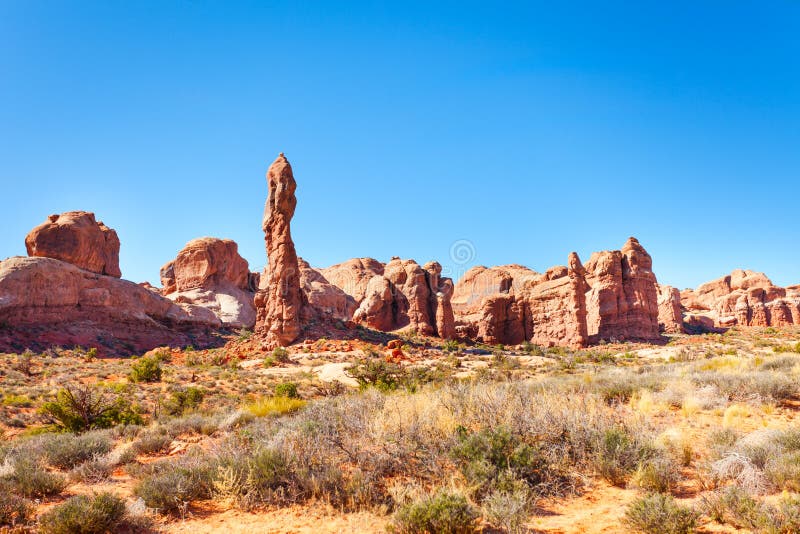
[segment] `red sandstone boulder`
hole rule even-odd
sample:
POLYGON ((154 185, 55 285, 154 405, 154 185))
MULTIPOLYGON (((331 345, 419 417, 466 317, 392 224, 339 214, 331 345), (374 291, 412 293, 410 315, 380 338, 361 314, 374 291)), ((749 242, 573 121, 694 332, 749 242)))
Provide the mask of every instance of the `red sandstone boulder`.
POLYGON ((214 314, 203 308, 188 305, 186 310, 152 291, 135 283, 81 269, 69 263, 51 258, 31 257, 13 257, 0 263, 0 322, 7 326, 0 331, 0 351, 18 351, 28 348, 40 350, 50 346, 69 346, 98 347, 103 353, 123 354, 140 353, 155 347, 165 345, 179 346, 184 345, 206 346, 215 343, 214 330, 221 324, 214 314))
POLYGON ((384 265, 376 260, 371 258, 355 258, 320 270, 320 273, 332 284, 336 286, 352 297, 356 303, 361 303, 366 296, 367 286, 370 280, 375 276, 382 276, 384 273, 384 265))
POLYGON ((80 268, 96 273, 120 278, 119 257, 120 242, 116 233, 101 222, 97 222, 93 213, 81 211, 74 211, 48 216, 48 221, 34 228, 25 238, 26 249, 29 256, 53 258, 72 264, 80 268))
POLYGON ((176 258, 163 266, 161 270, 161 279, 164 295, 179 304, 188 304, 206 308, 213 312, 225 326, 251 328, 255 325, 256 315, 254 301, 255 287, 251 285, 254 281, 246 260, 239 255, 237 244, 231 240, 205 237, 190 241, 178 254, 176 258))
POLYGON ((266 248, 268 259, 268 266, 261 281, 261 289, 256 296, 255 303, 257 310, 256 328, 259 335, 264 338, 266 346, 287 346, 299 336, 301 329, 300 319, 304 301, 300 280, 300 274, 297 256, 291 234, 290 223, 295 211, 297 200, 295 195, 296 185, 291 166, 282 153, 272 164, 267 172, 268 194, 262 227, 265 233, 266 248))
POLYGON ((352 318, 357 307, 355 299, 336 286, 330 283, 320 271, 313 268, 305 261, 299 258, 298 262, 300 271, 300 281, 303 292, 310 309, 319 316, 335 320, 348 321, 352 318))

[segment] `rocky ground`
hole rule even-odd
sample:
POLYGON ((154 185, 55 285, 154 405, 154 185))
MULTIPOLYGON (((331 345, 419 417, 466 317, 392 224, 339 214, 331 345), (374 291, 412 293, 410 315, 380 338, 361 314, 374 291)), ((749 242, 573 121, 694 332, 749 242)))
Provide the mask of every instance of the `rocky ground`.
POLYGON ((2 446, 0 480, 8 495, 20 495, 31 507, 27 514, 3 512, 0 519, 32 530, 55 531, 47 514, 75 496, 111 492, 127 504, 126 521, 117 530, 180 532, 312 532, 420 531, 403 511, 444 489, 465 500, 472 526, 488 531, 535 532, 631 532, 643 524, 624 521, 628 512, 648 494, 670 495, 668 522, 690 509, 697 532, 795 532, 800 505, 793 493, 800 489, 798 410, 800 406, 800 330, 752 328, 705 335, 673 335, 665 345, 605 344, 589 349, 542 348, 531 344, 507 347, 447 342, 410 333, 397 336, 362 328, 363 339, 315 341, 267 352, 249 331, 241 331, 222 348, 206 350, 157 349, 139 358, 97 358, 91 351, 54 349, 41 354, 7 354, 0 357, 2 446), (129 419, 96 425, 111 428, 76 434, 57 432, 59 392, 84 389, 103 395, 106 403, 121 399, 129 419), (515 468, 495 470, 493 453, 515 468), (48 490, 42 472, 60 481, 48 490), (36 465, 19 467, 22 456, 36 465), (507 432, 486 439, 486 432, 507 432))

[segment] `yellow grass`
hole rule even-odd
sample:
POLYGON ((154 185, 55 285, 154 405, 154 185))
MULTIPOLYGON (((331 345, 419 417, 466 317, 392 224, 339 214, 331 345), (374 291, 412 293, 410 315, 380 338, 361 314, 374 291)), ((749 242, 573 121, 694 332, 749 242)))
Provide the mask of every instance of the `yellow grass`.
POLYGON ((305 400, 278 396, 273 397, 262 397, 251 403, 245 405, 244 409, 256 417, 275 416, 283 415, 294 412, 304 407, 307 403, 305 400))

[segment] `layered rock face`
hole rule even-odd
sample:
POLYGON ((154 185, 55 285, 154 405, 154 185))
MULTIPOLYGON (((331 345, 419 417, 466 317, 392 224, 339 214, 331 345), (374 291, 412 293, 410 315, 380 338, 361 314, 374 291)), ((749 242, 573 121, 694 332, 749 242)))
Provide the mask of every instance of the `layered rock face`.
POLYGON ((306 314, 311 313, 317 317, 327 318, 342 321, 350 321, 357 307, 355 299, 340 288, 330 283, 320 270, 314 269, 304 260, 300 258, 298 261, 300 273, 300 284, 308 306, 304 308, 306 314))
POLYGON ((52 346, 78 346, 98 348, 102 353, 125 354, 140 353, 162 345, 193 345, 198 347, 222 344, 215 331, 221 326, 220 320, 210 310, 187 303, 177 304, 162 296, 148 284, 141 285, 121 279, 118 264, 119 242, 115 231, 96 221, 93 214, 86 212, 70 212, 49 217, 49 222, 34 229, 25 239, 30 255, 58 257, 16 257, 0 262, 0 321, 5 327, 0 330, 0 350, 17 351, 27 348, 39 350, 52 346))
POLYGON ((291 166, 282 152, 270 167, 267 173, 268 194, 262 227, 265 236, 268 264, 261 282, 261 287, 255 298, 257 312, 256 329, 268 346, 287 346, 299 336, 301 329, 301 314, 304 303, 304 297, 301 287, 298 259, 291 236, 290 223, 295 211, 297 201, 295 195, 296 185, 291 166))
POLYGON ((34 228, 25 238, 26 249, 29 256, 57 259, 95 273, 120 278, 119 258, 120 242, 116 232, 102 223, 96 221, 94 213, 81 211, 73 211, 49 216, 46 222, 34 228))
POLYGON ((771 280, 762 273, 746 270, 735 270, 731 274, 701 285, 694 290, 686 289, 680 295, 682 305, 698 326, 708 328, 724 328, 734 326, 786 326, 800 323, 800 293, 795 287, 785 288, 774 285, 771 280))
POLYGON ((488 343, 516 344, 526 340, 545 346, 556 345, 582 346, 605 339, 628 340, 654 340, 659 338, 659 310, 656 278, 652 271, 652 259, 636 240, 632 237, 621 250, 595 253, 584 268, 576 252, 569 255, 568 266, 555 266, 540 275, 522 266, 480 267, 470 270, 456 286, 453 302, 456 316, 456 328, 460 335, 488 343))
POLYGON ((657 281, 652 269, 652 260, 650 256, 635 238, 631 237, 620 251, 606 251, 593 253, 586 265, 586 280, 590 287, 587 297, 587 320, 588 334, 593 341, 606 340, 655 340, 659 338, 657 281))
POLYGON ((164 295, 175 302, 195 305, 208 309, 214 313, 224 326, 252 328, 256 320, 254 297, 256 288, 254 276, 249 270, 247 261, 238 254, 238 244, 231 240, 205 237, 190 241, 178 254, 176 258, 163 266, 160 271, 164 295))
POLYGON ((456 336, 451 298, 453 291, 453 280, 441 276, 442 266, 434 261, 422 266, 412 260, 393 258, 382 269, 382 274, 373 274, 381 271, 374 260, 358 260, 358 264, 349 264, 346 270, 336 266, 340 282, 358 281, 351 286, 354 295, 364 294, 353 316, 353 320, 379 330, 390 331, 405 328, 413 328, 422 334, 450 338, 456 336), (368 274, 372 274, 365 286, 363 282, 368 274))
POLYGON ((665 333, 677 333, 684 332, 680 293, 678 289, 671 286, 658 284, 657 288, 658 294, 658 317, 659 329, 665 333))
POLYGON ((366 296, 367 292, 367 287, 371 279, 376 276, 383 276, 384 272, 384 264, 372 258, 354 258, 342 263, 331 266, 320 270, 321 274, 331 283, 341 289, 358 303, 362 302, 366 296))

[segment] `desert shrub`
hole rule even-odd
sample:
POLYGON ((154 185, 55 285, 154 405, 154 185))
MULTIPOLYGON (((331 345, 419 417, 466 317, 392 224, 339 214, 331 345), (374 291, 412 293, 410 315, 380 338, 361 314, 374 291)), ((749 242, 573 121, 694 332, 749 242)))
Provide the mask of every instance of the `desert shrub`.
POLYGON ((406 375, 405 370, 399 365, 387 362, 380 358, 359 359, 354 365, 347 369, 346 374, 358 381, 361 388, 374 387, 382 391, 387 391, 396 389, 401 386, 406 375))
POLYGON ((244 410, 256 417, 277 416, 285 415, 299 410, 306 405, 306 401, 301 399, 279 396, 272 397, 262 397, 246 405, 244 410))
POLYGON ((493 525, 501 528, 510 534, 516 534, 528 531, 524 524, 527 520, 531 497, 531 492, 527 486, 519 485, 519 487, 509 490, 496 490, 490 493, 482 502, 482 507, 485 518, 493 525))
POLYGON ((763 521, 763 510, 761 504, 740 487, 736 486, 730 486, 720 491, 717 491, 703 498, 702 506, 704 510, 711 518, 720 523, 728 523, 739 528, 746 528, 754 530, 758 530, 763 521))
POLYGON ((159 453, 168 449, 173 441, 172 436, 162 431, 163 429, 156 428, 142 433, 132 445, 132 449, 138 454, 146 455, 159 453))
POLYGON ((625 524, 633 530, 645 534, 687 534, 695 532, 698 515, 693 509, 679 505, 670 495, 655 493, 637 499, 630 504, 626 510, 624 520, 625 524))
POLYGON ((594 464, 596 469, 601 476, 609 482, 618 486, 624 485, 630 474, 639 466, 640 462, 647 460, 652 456, 653 452, 652 448, 639 442, 624 428, 615 427, 605 430, 600 436, 595 455, 594 464))
POLYGON ((289 352, 286 348, 282 347, 277 347, 271 352, 271 357, 274 362, 283 363, 288 363, 291 361, 289 356, 289 352))
POLYGON ((282 499, 291 481, 291 472, 287 458, 278 450, 266 448, 256 450, 253 454, 235 455, 221 461, 214 479, 214 488, 217 495, 223 498, 229 498, 245 509, 249 509, 260 503, 271 502, 282 499))
POLYGON ((403 506, 396 513, 391 530, 399 534, 433 534, 437 533, 466 534, 476 532, 477 528, 476 522, 478 515, 476 511, 463 495, 445 490, 441 490, 434 494, 403 506))
POLYGON ((31 376, 32 372, 33 359, 34 353, 28 349, 23 352, 23 353, 16 355, 11 368, 27 376, 31 376))
POLYGON ((4 491, 5 487, 0 489, 0 506, 0 527, 10 527, 27 524, 33 517, 35 510, 33 503, 28 500, 4 491))
POLYGON ((535 356, 540 356, 544 355, 544 350, 539 346, 528 341, 524 341, 522 345, 523 351, 527 354, 535 356))
POLYGON ((155 382, 160 381, 162 373, 160 362, 161 362, 160 358, 155 355, 152 356, 142 357, 132 363, 129 375, 130 380, 134 382, 155 382))
POLYGON ((284 382, 276 385, 275 390, 275 396, 296 399, 300 398, 298 391, 298 387, 296 383, 292 382, 284 382))
POLYGON ((462 427, 457 431, 457 442, 451 450, 451 455, 458 465, 462 473, 480 498, 493 489, 505 490, 512 489, 507 487, 515 478, 535 487, 546 481, 548 473, 548 464, 540 449, 525 442, 504 428, 496 429, 485 429, 473 434, 462 427))
POLYGON ((663 456, 659 456, 640 463, 633 475, 631 479, 631 484, 648 492, 663 493, 670 493, 672 489, 679 479, 679 471, 674 461, 670 458, 663 456))
POLYGON ((14 458, 12 462, 13 472, 2 478, 12 491, 27 498, 40 498, 60 493, 66 485, 66 481, 63 476, 46 470, 37 462, 27 458, 14 458))
POLYGON ((113 532, 123 521, 126 511, 125 503, 122 499, 110 493, 101 493, 91 496, 79 495, 70 498, 63 503, 53 508, 41 516, 39 521, 41 532, 45 534, 103 534, 107 532, 113 532))
POLYGON ((163 406, 164 410, 168 415, 177 416, 183 415, 198 408, 204 399, 205 394, 202 389, 192 386, 187 387, 172 391, 168 399, 164 402, 163 406))
POLYGON ((107 428, 122 424, 142 424, 142 418, 133 408, 127 400, 105 388, 79 384, 65 387, 58 392, 55 400, 43 404, 41 412, 52 419, 57 427, 72 432, 79 432, 96 428, 107 428))
POLYGON ((96 457, 75 466, 69 474, 70 480, 79 481, 90 483, 98 483, 108 479, 111 475, 113 471, 113 464, 105 457, 96 457))
POLYGON ((157 465, 153 472, 143 478, 134 489, 134 494, 142 499, 147 506, 165 514, 177 511, 193 500, 207 498, 211 496, 216 465, 210 462, 198 461, 194 463, 187 462, 163 463, 157 465))
POLYGON ((44 437, 42 444, 44 459, 49 465, 62 469, 70 469, 96 456, 108 453, 112 449, 112 444, 107 432, 99 431, 94 431, 79 435, 71 434, 51 434, 44 437))

